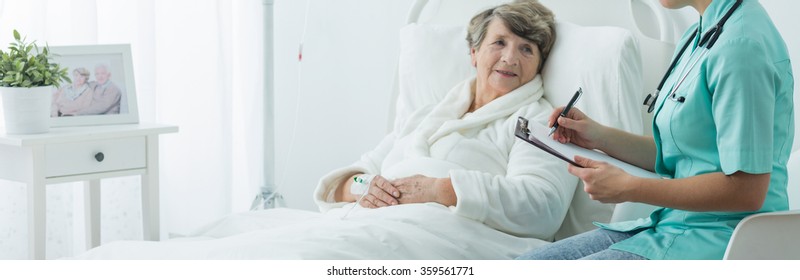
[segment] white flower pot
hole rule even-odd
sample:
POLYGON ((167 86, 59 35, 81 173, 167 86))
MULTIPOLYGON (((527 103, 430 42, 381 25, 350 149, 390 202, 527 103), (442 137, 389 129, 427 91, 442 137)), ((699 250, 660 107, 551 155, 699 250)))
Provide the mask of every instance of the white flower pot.
POLYGON ((42 87, 23 88, 7 87, 0 87, 0 95, 2 95, 3 106, 5 125, 5 132, 8 134, 28 134, 45 133, 49 131, 50 121, 50 114, 52 94, 52 86, 44 86, 42 87))

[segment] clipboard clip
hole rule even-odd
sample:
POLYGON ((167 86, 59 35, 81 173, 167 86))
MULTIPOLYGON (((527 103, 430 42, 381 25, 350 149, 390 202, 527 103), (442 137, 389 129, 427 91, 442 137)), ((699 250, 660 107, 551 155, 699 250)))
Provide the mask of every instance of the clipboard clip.
POLYGON ((518 117, 517 127, 517 131, 524 133, 526 137, 528 137, 530 133, 529 125, 528 127, 529 122, 526 118, 522 117, 518 117))
POLYGON ((531 132, 529 128, 529 122, 526 118, 522 117, 518 117, 517 125, 515 127, 515 136, 536 147, 566 162, 575 166, 583 168, 583 166, 577 163, 573 160, 567 157, 562 154, 533 136, 531 136, 531 132))

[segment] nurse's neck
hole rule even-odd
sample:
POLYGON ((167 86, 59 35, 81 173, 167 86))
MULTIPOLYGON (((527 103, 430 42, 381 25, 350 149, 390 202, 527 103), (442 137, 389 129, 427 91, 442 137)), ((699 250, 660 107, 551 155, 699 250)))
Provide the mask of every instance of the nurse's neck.
POLYGON ((711 4, 712 0, 694 0, 689 3, 690 7, 691 6, 698 12, 701 18, 708 6, 711 4))

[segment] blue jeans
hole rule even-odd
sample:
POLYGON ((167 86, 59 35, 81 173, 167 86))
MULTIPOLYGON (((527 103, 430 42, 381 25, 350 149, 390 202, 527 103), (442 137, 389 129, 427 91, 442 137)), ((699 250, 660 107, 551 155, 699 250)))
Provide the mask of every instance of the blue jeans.
POLYGON ((647 258, 631 253, 613 249, 608 249, 611 245, 626 239, 638 233, 640 231, 628 232, 619 232, 602 229, 596 229, 591 231, 576 235, 541 247, 532 250, 518 257, 517 260, 573 260, 577 259, 586 260, 644 260, 647 258))

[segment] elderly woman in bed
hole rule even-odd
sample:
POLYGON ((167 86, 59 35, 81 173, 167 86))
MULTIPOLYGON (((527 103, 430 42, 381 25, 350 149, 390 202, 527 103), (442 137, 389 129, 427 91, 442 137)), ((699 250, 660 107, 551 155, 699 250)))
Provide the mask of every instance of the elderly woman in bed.
POLYGON ((578 180, 568 173, 563 162, 515 138, 513 133, 518 115, 545 124, 553 108, 543 97, 542 82, 538 74, 553 44, 554 25, 552 12, 535 2, 515 2, 481 12, 470 22, 467 39, 478 75, 457 85, 440 102, 397 117, 395 129, 378 146, 352 165, 335 170, 321 178, 313 197, 323 213, 283 208, 249 212, 226 217, 189 236, 202 237, 177 242, 115 242, 95 248, 81 258, 175 258, 342 259, 501 259, 513 257, 553 239, 565 216, 578 180), (368 174, 374 174, 369 184, 359 188, 353 178, 366 179, 368 174))
POLYGON ((545 124, 552 107, 543 97, 542 81, 539 73, 555 40, 554 19, 551 11, 536 1, 519 1, 487 10, 473 17, 469 24, 467 37, 472 63, 478 75, 455 86, 440 103, 422 108, 412 114, 375 148, 351 166, 337 170, 323 177, 315 193, 315 200, 323 212, 356 201, 364 208, 378 208, 403 204, 434 202, 449 207, 455 214, 484 223, 496 229, 518 236, 552 239, 567 211, 577 180, 565 172, 563 164, 515 139, 513 129, 518 115, 545 124))

